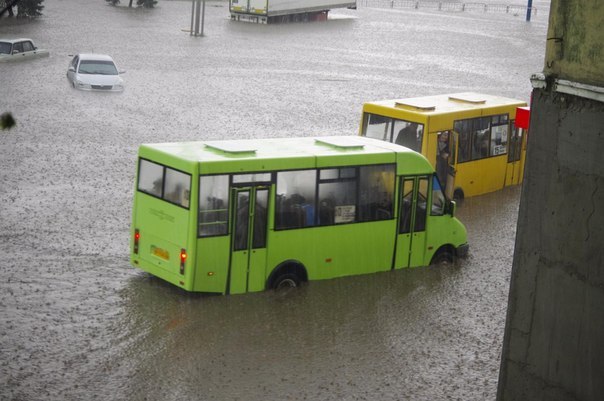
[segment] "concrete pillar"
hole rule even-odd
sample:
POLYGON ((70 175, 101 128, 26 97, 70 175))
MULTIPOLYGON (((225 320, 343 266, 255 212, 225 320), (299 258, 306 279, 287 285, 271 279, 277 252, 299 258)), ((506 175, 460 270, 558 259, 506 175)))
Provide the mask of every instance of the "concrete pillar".
POLYGON ((500 401, 522 400, 539 401, 604 400, 604 104, 569 95, 535 90, 533 96, 529 150, 519 216, 498 395, 500 401))
POLYGON ((497 400, 502 401, 524 400, 537 401, 604 401, 604 28, 604 6, 600 0, 573 2, 566 0, 552 0, 544 72, 534 78, 527 159, 519 215, 497 400))

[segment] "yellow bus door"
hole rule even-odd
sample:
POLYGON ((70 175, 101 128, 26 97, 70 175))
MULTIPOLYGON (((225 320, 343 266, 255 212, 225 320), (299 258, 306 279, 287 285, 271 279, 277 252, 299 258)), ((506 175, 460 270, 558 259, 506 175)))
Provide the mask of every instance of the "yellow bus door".
POLYGON ((506 173, 505 186, 516 185, 522 181, 523 163, 524 158, 522 157, 523 147, 523 130, 516 127, 513 121, 511 123, 512 126, 511 133, 509 140, 508 159, 506 173))
POLYGON ((427 209, 428 177, 402 177, 401 192, 399 207, 399 217, 395 256, 395 268, 411 267, 424 265, 426 214, 427 209))
POLYGON ((456 172, 457 170, 457 157, 458 149, 459 137, 458 133, 454 131, 450 131, 449 140, 449 146, 448 167, 446 183, 441 183, 441 185, 445 185, 445 194, 448 199, 453 199, 454 197, 456 172))
POLYGON ((248 187, 246 188, 234 188, 233 193, 233 220, 231 257, 228 282, 228 293, 234 294, 264 290, 266 255, 267 214, 269 189, 265 187, 248 187))

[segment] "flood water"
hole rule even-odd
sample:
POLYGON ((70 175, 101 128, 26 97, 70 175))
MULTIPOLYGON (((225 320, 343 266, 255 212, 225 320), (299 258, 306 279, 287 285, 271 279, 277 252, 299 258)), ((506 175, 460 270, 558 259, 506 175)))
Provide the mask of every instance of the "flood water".
POLYGON ((514 244, 520 187, 469 199, 458 207, 458 216, 468 227, 470 257, 449 268, 430 267, 317 282, 285 294, 269 292, 234 296, 189 295, 128 265, 129 227, 137 148, 140 143, 211 139, 356 134, 363 101, 472 90, 528 100, 531 73, 542 71, 549 2, 532 2, 540 11, 530 24, 521 16, 491 13, 443 13, 413 9, 393 10, 381 9, 335 10, 327 22, 263 26, 229 21, 227 2, 207 2, 204 38, 189 36, 191 3, 161 0, 153 11, 111 6, 100 0, 46 0, 43 18, 31 22, 0 20, 0 37, 31 37, 51 57, 19 63, 0 64, 0 112, 12 111, 18 126, 0 134, 0 400, 486 400, 495 398, 514 244), (79 52, 110 53, 124 71, 125 93, 119 94, 79 92, 68 86, 65 75, 70 55, 79 52))

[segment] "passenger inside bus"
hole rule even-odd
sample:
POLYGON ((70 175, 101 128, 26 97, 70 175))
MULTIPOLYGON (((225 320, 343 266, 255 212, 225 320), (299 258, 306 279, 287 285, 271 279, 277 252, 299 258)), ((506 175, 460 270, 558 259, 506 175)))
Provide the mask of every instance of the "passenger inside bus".
POLYGON ((184 185, 180 183, 176 183, 172 191, 165 193, 164 199, 168 201, 188 208, 189 204, 189 190, 185 189, 184 185))
POLYGON ((490 132, 490 128, 489 127, 482 129, 475 132, 473 156, 474 159, 479 159, 484 158, 489 156, 489 148, 490 132))
POLYGON ((314 206, 301 195, 296 193, 288 197, 287 195, 283 194, 278 195, 277 200, 277 209, 276 224, 278 228, 296 228, 314 225, 314 206))
POLYGON ((404 121, 395 120, 395 125, 394 130, 396 131, 402 124, 402 128, 399 129, 394 142, 398 145, 404 146, 417 152, 421 152, 421 148, 423 133, 423 127, 416 123, 412 123, 404 121))
POLYGON ((319 203, 319 225, 330 225, 334 224, 335 218, 335 207, 336 201, 332 198, 324 198, 319 203))
POLYGON ((153 181, 153 186, 151 191, 149 192, 153 195, 160 197, 162 193, 163 181, 163 177, 162 179, 161 177, 153 181))
POLYGON ((450 135, 449 131, 445 131, 438 133, 437 157, 436 160, 436 170, 438 178, 444 190, 447 180, 447 173, 448 169, 450 152, 449 141, 450 135))
POLYGON ((241 250, 247 248, 248 235, 249 213, 249 197, 246 195, 242 195, 238 200, 236 217, 234 239, 234 250, 241 250))

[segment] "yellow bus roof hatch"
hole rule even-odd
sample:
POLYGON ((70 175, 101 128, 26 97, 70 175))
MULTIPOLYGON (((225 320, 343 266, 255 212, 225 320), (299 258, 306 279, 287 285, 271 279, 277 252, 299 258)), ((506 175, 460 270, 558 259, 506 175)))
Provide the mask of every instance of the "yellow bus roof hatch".
POLYGON ((449 99, 455 101, 470 103, 475 104, 482 104, 486 103, 486 99, 481 95, 476 93, 470 92, 465 92, 467 93, 462 93, 449 96, 449 99))
POLYGON ((426 99, 417 98, 413 99, 407 99, 403 100, 395 101, 395 107, 409 109, 416 111, 423 111, 425 112, 430 111, 434 111, 436 107, 431 99, 426 99))

